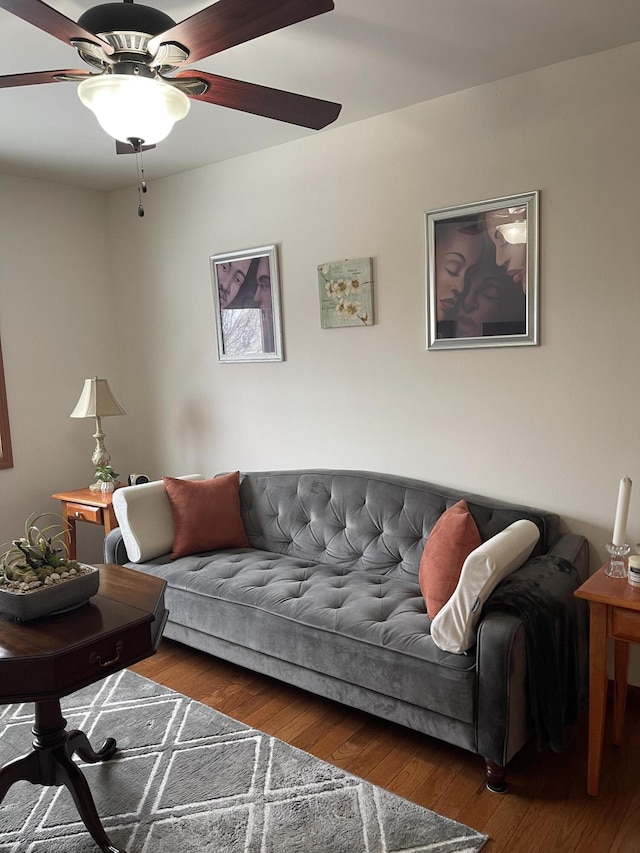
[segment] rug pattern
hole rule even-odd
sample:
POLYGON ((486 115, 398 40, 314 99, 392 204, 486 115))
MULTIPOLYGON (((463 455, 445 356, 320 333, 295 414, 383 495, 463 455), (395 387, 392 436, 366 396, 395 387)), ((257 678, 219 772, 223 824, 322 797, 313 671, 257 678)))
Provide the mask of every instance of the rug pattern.
MULTIPOLYGON (((76 758, 87 779, 110 841, 132 853, 203 853, 449 853, 476 853, 486 844, 486 836, 403 799, 158 684, 126 670, 62 700, 63 712, 69 728, 82 728, 97 749, 108 736, 116 737, 119 749, 112 761, 88 765, 76 758)), ((95 853, 97 848, 79 818, 67 788, 42 787, 20 782, 11 787, 0 807, 0 853, 95 853)), ((0 764, 26 753, 32 740, 33 704, 0 706, 0 764)))

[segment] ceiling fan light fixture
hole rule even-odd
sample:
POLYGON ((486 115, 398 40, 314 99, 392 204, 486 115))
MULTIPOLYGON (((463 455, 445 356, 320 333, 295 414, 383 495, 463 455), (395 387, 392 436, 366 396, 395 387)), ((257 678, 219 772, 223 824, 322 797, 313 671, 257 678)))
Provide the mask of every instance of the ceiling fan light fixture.
POLYGON ((158 79, 127 74, 108 74, 89 77, 78 85, 78 94, 82 103, 93 111, 105 132, 121 142, 127 142, 132 138, 141 140, 145 145, 153 145, 163 140, 170 132, 175 122, 184 118, 191 107, 188 97, 177 88, 158 79))

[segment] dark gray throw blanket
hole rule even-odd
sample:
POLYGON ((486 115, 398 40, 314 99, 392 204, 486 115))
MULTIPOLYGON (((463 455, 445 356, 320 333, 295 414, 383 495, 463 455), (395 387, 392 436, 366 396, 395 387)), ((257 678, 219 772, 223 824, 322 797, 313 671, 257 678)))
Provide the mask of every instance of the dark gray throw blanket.
POLYGON ((505 579, 492 594, 486 604, 485 611, 498 610, 510 612, 520 618, 524 625, 526 641, 530 706, 538 749, 548 747, 558 752, 565 748, 565 727, 575 723, 581 706, 586 702, 588 685, 588 606, 586 601, 573 597, 580 583, 577 571, 569 561, 559 557, 541 556, 535 558, 505 579))

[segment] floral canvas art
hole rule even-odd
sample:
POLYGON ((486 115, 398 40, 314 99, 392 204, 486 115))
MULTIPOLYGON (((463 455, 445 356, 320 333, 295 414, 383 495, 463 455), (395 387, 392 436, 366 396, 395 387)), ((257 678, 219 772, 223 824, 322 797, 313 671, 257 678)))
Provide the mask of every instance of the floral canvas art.
POLYGON ((373 282, 371 257, 323 263, 317 267, 318 276, 321 322, 321 328, 334 328, 348 326, 370 326, 374 323, 373 308, 373 282))

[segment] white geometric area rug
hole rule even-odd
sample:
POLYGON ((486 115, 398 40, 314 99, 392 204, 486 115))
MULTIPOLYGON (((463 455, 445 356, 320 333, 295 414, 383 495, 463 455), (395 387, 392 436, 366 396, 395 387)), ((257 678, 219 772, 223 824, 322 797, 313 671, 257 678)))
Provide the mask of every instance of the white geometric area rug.
MULTIPOLYGON (((484 847, 487 837, 388 792, 136 674, 126 670, 61 700, 68 729, 82 729, 96 750, 111 735, 120 747, 112 760, 90 765, 75 757, 89 783, 101 820, 112 844, 131 853, 365 853, 474 853, 484 847)), ((9 790, 0 806, 0 853, 94 853, 98 849, 82 823, 67 789, 17 782, 9 790)), ((0 765, 30 751, 33 704, 0 707, 0 765)))

